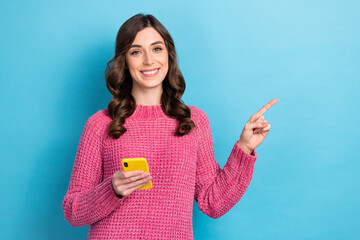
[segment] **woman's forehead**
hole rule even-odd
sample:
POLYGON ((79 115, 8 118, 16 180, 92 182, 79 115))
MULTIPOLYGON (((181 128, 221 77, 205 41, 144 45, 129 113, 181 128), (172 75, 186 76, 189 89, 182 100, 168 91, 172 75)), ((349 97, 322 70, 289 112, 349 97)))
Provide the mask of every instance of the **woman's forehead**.
POLYGON ((149 45, 153 45, 160 42, 163 43, 164 43, 164 41, 160 34, 152 27, 147 27, 138 32, 132 44, 135 45, 142 45, 140 46, 149 45))

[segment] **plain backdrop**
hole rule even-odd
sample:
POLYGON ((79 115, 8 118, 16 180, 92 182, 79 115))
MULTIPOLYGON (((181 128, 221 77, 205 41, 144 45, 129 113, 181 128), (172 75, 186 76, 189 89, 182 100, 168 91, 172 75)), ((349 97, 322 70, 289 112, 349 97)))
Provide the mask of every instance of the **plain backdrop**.
POLYGON ((217 163, 223 167, 245 124, 252 115, 273 98, 279 98, 278 102, 263 115, 271 125, 271 130, 262 144, 256 149, 258 154, 252 182, 241 200, 227 213, 219 219, 212 219, 201 212, 194 200, 193 221, 194 239, 360 239, 359 184, 360 156, 359 152, 360 56, 360 2, 354 0, 334 1, 330 0, 218 1, 64 1, 1 1, 0 3, 0 118, 0 188, 0 239, 53 239, 86 239, 88 226, 74 228, 65 220, 62 210, 62 200, 66 193, 81 133, 87 119, 98 110, 106 108, 111 96, 105 85, 104 73, 107 62, 113 57, 115 40, 118 29, 127 19, 138 13, 153 14, 168 30, 174 39, 180 67, 187 83, 183 101, 188 105, 197 106, 208 115, 211 126, 217 163))

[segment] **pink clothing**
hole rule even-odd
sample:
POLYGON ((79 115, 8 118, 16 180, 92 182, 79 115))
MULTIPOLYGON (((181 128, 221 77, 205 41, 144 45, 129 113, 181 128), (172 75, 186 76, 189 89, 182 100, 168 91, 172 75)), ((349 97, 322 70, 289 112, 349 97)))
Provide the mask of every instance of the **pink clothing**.
POLYGON ((193 239, 192 216, 194 198, 203 213, 213 218, 219 218, 231 209, 241 198, 247 189, 252 178, 255 163, 257 156, 255 149, 251 155, 245 152, 235 143, 226 164, 222 170, 214 157, 214 153, 212 135, 208 118, 205 112, 194 106, 189 106, 191 113, 191 118, 197 126, 188 134, 184 136, 176 136, 175 131, 178 121, 165 115, 160 105, 137 105, 135 112, 125 120, 126 133, 118 139, 113 139, 107 135, 107 125, 112 121, 106 109, 99 110, 87 120, 80 138, 68 189, 63 201, 63 211, 66 219, 73 227, 90 225, 87 239, 193 239), (148 163, 153 185, 153 189, 136 190, 129 195, 122 198, 117 197, 112 187, 112 176, 115 171, 122 170, 121 159, 135 157, 145 157, 148 163))

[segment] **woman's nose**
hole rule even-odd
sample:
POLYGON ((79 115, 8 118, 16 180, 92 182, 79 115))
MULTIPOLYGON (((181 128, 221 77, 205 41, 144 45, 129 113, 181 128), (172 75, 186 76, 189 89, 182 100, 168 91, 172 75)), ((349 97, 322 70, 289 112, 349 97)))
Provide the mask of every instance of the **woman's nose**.
POLYGON ((153 55, 150 53, 145 53, 144 60, 144 65, 152 65, 154 61, 153 55))

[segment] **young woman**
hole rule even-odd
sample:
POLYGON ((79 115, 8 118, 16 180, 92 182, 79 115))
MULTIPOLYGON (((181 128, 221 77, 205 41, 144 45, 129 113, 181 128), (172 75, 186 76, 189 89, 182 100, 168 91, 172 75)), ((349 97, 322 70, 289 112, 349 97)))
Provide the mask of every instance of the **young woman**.
POLYGON ((192 219, 193 203, 194 198, 203 213, 213 218, 218 218, 230 210, 241 198, 247 189, 252 178, 254 166, 257 156, 255 149, 262 142, 271 128, 262 115, 279 99, 272 100, 250 118, 243 130, 239 140, 235 143, 225 166, 221 169, 214 157, 213 141, 208 117, 202 110, 194 106, 187 106, 181 99, 185 89, 185 82, 178 66, 174 43, 170 35, 163 25, 152 15, 137 14, 126 21, 119 30, 116 38, 115 55, 109 62, 105 75, 107 87, 113 96, 106 109, 99 110, 87 120, 81 136, 68 189, 63 201, 63 209, 66 220, 74 227, 90 225, 88 239, 193 239, 192 219), (147 159, 150 175, 140 171, 123 172, 121 159, 143 157, 147 159), (151 179, 153 185, 152 189, 137 190, 148 184, 151 179))

